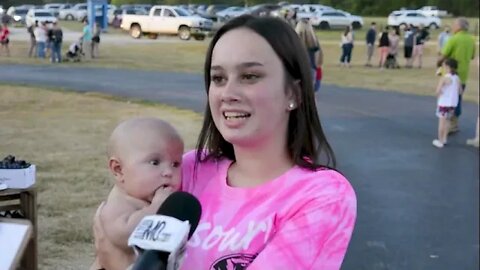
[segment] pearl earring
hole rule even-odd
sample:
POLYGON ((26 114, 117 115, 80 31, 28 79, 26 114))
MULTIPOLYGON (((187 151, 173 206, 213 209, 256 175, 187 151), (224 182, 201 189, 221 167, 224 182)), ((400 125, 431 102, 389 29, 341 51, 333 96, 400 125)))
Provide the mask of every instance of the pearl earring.
POLYGON ((295 105, 293 102, 289 104, 288 107, 290 109, 294 109, 295 105))

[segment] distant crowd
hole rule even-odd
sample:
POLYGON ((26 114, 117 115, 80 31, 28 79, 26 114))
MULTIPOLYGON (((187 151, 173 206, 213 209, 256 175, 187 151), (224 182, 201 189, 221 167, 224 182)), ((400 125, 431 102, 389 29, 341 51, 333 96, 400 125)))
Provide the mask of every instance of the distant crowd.
MULTIPOLYGON (((432 141, 433 147, 442 148, 447 144, 448 135, 459 131, 458 121, 462 111, 462 97, 465 90, 469 74, 470 63, 475 57, 475 40, 472 35, 468 33, 469 23, 465 18, 457 18, 452 25, 453 36, 448 25, 438 37, 438 48, 437 75, 441 77, 436 88, 437 102, 436 115, 439 119, 437 138, 432 141)), ((378 68, 400 68, 397 58, 399 53, 400 35, 400 29, 385 27, 380 34, 377 34, 376 23, 373 21, 365 37, 367 47, 366 66, 372 67, 372 58, 377 46, 380 54, 378 68)), ((295 29, 307 51, 311 66, 315 93, 320 89, 322 75, 323 55, 322 48, 313 28, 308 20, 301 20, 296 24, 295 29)), ((411 25, 404 28, 404 46, 405 68, 417 67, 422 68, 423 60, 422 60, 425 43, 430 39, 430 34, 427 28, 422 26, 418 27, 411 25)), ((340 65, 349 69, 354 45, 354 33, 349 25, 341 36, 341 50, 340 65)), ((477 147, 479 146, 479 119, 477 118, 475 138, 467 140, 467 144, 477 147)))
MULTIPOLYGON (((79 61, 84 56, 88 59, 99 57, 99 49, 101 29, 99 24, 94 24, 93 32, 86 19, 83 26, 82 34, 79 39, 72 43, 63 57, 62 58, 63 31, 58 22, 55 22, 48 26, 45 22, 36 23, 27 27, 30 38, 30 45, 27 53, 29 57, 41 58, 42 59, 49 58, 51 63, 60 63, 63 61, 79 61)), ((5 54, 7 57, 10 56, 10 31, 7 22, 3 22, 0 28, 0 55, 5 54)))

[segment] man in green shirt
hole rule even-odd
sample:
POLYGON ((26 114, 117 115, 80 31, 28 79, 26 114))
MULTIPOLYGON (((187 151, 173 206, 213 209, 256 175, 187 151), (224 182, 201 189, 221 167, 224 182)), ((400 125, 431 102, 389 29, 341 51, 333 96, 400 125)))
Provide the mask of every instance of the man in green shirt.
POLYGON ((458 64, 458 68, 457 71, 461 81, 463 90, 459 97, 459 101, 455 111, 455 116, 451 118, 450 132, 454 132, 458 131, 458 118, 461 114, 462 95, 465 88, 469 73, 470 61, 475 57, 475 41, 472 35, 468 33, 469 24, 467 19, 460 17, 453 22, 452 29, 454 34, 447 42, 442 50, 442 56, 437 63, 439 67, 446 58, 451 58, 456 60, 458 64))

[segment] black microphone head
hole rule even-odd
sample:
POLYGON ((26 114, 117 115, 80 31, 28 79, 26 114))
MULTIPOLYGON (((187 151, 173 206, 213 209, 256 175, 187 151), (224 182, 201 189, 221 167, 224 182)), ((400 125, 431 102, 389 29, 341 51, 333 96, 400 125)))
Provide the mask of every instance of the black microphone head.
POLYGON ((177 191, 168 196, 158 210, 156 215, 161 215, 173 217, 179 220, 184 221, 188 221, 191 225, 188 238, 190 239, 198 225, 202 212, 200 203, 196 197, 189 193, 180 191, 177 191))

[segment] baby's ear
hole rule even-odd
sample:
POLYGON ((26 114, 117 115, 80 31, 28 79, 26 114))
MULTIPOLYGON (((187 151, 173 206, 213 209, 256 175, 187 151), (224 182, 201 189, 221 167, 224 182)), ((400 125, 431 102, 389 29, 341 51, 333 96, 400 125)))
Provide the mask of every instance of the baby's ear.
POLYGON ((109 164, 108 164, 110 171, 113 175, 115 177, 116 181, 120 183, 123 182, 123 176, 122 167, 120 162, 117 158, 113 157, 112 156, 109 160, 109 164))

